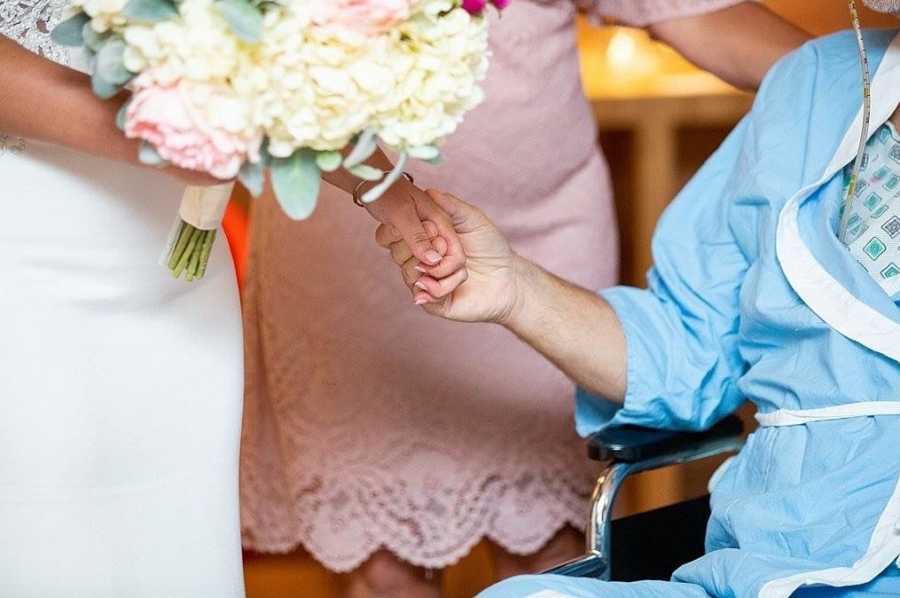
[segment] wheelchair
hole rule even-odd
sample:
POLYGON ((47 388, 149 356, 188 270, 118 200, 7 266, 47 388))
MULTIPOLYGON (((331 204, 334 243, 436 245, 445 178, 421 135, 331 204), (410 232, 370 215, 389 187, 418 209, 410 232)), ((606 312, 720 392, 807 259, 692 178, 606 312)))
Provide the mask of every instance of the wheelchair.
POLYGON ((634 427, 624 427, 598 433, 588 437, 588 458, 604 463, 592 496, 590 519, 586 537, 586 555, 553 568, 544 573, 611 581, 669 580, 677 567, 703 556, 706 525, 710 516, 709 495, 699 498, 616 520, 612 519, 613 506, 623 484, 631 475, 668 466, 688 463, 739 451, 744 442, 742 421, 732 414, 707 431, 686 433, 634 427))

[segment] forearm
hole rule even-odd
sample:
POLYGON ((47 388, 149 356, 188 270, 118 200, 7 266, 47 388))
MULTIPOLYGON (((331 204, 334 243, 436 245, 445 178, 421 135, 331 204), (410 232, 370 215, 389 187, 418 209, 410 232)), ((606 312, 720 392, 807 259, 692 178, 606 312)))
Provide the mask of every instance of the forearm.
POLYGON ((13 135, 48 142, 106 158, 137 163, 138 142, 125 138, 115 125, 115 116, 125 97, 109 101, 98 100, 91 91, 90 80, 86 75, 54 63, 25 50, 6 38, 0 35, 0 130, 13 135))
POLYGON ((763 5, 753 2, 745 2, 726 9, 693 17, 660 23, 649 28, 653 36, 670 45, 695 64, 738 88, 755 90, 773 64, 783 56, 808 40, 809 35, 772 12, 763 5))
POLYGON ((623 330, 615 313, 607 302, 595 294, 566 282, 522 258, 516 257, 517 302, 503 322, 506 327, 552 362, 578 384, 589 391, 617 402, 623 402, 626 389, 626 343, 623 330))
MULTIPOLYGON (((54 63, 25 50, 7 38, 0 36, 0 130, 8 134, 51 143, 106 158, 138 164, 138 141, 126 138, 115 124, 117 111, 126 100, 126 95, 105 102, 96 98, 91 90, 89 77, 79 72, 54 63)), ((325 180, 350 194, 360 180, 341 169, 333 173, 324 173, 325 180)), ((393 165, 380 149, 366 163, 388 171, 393 165)))

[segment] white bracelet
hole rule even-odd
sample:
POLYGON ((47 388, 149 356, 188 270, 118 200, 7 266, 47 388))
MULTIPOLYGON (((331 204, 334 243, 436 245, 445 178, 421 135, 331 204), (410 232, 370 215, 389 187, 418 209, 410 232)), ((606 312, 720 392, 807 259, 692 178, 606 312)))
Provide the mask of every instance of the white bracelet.
MULTIPOLYGON (((354 202, 357 206, 364 207, 367 205, 361 199, 363 187, 368 183, 372 183, 377 181, 361 180, 355 187, 352 193, 352 197, 354 202)), ((404 171, 402 174, 410 184, 415 184, 414 179, 412 175, 404 171)))

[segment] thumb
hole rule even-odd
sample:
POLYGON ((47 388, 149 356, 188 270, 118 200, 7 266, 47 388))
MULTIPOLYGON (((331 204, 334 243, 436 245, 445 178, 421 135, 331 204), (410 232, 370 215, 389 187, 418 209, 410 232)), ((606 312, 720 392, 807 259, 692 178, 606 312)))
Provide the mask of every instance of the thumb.
POLYGON ((452 195, 435 190, 428 190, 427 193, 441 209, 445 211, 450 218, 455 229, 460 233, 469 232, 486 221, 486 217, 479 209, 452 195))

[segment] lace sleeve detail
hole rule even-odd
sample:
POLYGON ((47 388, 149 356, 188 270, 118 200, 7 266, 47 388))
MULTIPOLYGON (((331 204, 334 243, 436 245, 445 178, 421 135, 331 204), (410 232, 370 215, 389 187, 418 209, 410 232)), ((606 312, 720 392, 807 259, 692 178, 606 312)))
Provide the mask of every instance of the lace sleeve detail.
POLYGON ((69 65, 69 54, 66 48, 56 45, 50 37, 50 33, 60 18, 70 0, 0 0, 0 33, 18 43, 29 50, 61 64, 69 65))

